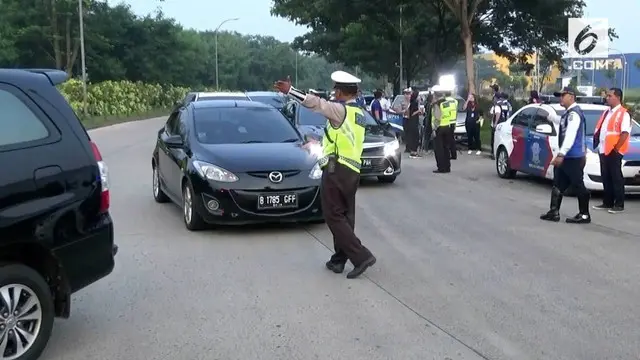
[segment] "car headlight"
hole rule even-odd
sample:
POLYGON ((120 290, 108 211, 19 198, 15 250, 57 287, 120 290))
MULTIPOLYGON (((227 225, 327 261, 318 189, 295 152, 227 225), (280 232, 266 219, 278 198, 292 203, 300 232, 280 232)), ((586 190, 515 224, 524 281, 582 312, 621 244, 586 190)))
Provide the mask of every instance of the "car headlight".
POLYGON ((312 179, 320 179, 322 176, 322 170, 317 162, 312 169, 309 174, 309 177, 312 179))
POLYGON ((599 154, 587 149, 587 153, 586 156, 587 162, 597 164, 601 163, 600 162, 600 158, 599 154))
POLYGON ((390 142, 389 142, 384 145, 384 155, 389 157, 395 155, 400 146, 398 140, 394 140, 390 142))
POLYGON ((309 153, 313 156, 317 158, 318 158, 322 157, 323 153, 323 149, 321 144, 317 143, 314 143, 309 146, 309 153))
POLYGON ((229 171, 220 167, 205 162, 199 161, 193 161, 193 165, 196 170, 203 178, 214 181, 223 182, 229 183, 238 181, 238 177, 236 175, 229 171))

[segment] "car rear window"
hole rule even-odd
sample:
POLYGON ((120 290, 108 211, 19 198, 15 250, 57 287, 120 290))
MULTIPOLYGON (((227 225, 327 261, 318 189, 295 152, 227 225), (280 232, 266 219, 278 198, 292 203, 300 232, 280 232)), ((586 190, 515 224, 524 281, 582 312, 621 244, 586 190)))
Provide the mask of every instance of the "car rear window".
POLYGON ((247 97, 239 96, 206 96, 204 97, 200 97, 196 100, 198 101, 215 100, 248 100, 247 97))
POLYGON ((285 117, 276 108, 258 108, 227 107, 223 108, 211 108, 197 109, 195 113, 195 131, 199 142, 206 144, 228 144, 293 142, 301 140, 299 134, 285 117))
POLYGON ((0 109, 2 109, 0 116, 0 146, 5 146, 29 142, 43 139, 49 137, 49 131, 33 112, 17 97, 8 91, 0 89, 0 109))
POLYGON ((250 96, 251 100, 273 106, 279 109, 283 107, 285 102, 285 98, 282 96, 272 95, 268 95, 270 96, 250 96))
MULTIPOLYGON (((594 135, 596 125, 600 118, 603 112, 602 110, 582 110, 585 116, 586 122, 586 135, 590 136, 594 135)), ((640 136, 640 127, 637 122, 632 120, 632 130, 630 136, 640 136)), ((566 111, 562 110, 557 111, 559 117, 560 116, 564 115, 566 111)))

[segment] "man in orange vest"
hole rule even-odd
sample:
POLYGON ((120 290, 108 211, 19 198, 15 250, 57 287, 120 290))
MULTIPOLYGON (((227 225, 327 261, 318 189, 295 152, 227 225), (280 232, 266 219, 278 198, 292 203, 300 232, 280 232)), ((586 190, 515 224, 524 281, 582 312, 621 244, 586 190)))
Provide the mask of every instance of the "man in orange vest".
POLYGON ((592 208, 606 211, 613 214, 624 211, 624 198, 625 194, 624 183, 624 179, 622 171, 622 160, 629 146, 629 135, 631 131, 631 119, 629 113, 621 104, 622 90, 618 88, 611 88, 606 95, 606 101, 611 108, 603 113, 595 128, 593 143, 600 156, 600 162, 601 176, 604 189, 603 203, 592 208))

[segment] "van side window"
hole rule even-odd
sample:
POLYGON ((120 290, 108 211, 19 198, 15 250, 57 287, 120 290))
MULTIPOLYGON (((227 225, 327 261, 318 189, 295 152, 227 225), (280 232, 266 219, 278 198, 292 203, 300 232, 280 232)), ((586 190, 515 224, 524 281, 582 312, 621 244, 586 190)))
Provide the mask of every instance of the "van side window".
POLYGON ((50 134, 47 128, 33 112, 20 99, 10 92, 0 88, 0 109, 3 109, 0 113, 0 147, 40 140, 47 138, 50 134))

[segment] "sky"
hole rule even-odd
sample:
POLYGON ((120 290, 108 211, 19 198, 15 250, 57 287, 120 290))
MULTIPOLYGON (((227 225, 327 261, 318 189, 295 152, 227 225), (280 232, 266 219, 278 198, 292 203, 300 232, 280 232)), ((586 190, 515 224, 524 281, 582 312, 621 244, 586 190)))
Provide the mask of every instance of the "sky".
MULTIPOLYGON (((231 31, 236 31, 243 34, 254 34, 272 36, 282 41, 289 42, 306 32, 305 28, 292 23, 285 19, 271 16, 270 11, 272 0, 228 0, 224 1, 200 0, 191 0, 185 3, 185 0, 166 0, 162 3, 158 0, 124 0, 124 2, 130 4, 134 12, 139 15, 145 15, 155 11, 160 5, 165 15, 174 18, 185 27, 201 30, 214 30, 222 21, 232 18, 238 18, 238 20, 226 22, 221 29, 231 31)), ((609 18, 609 27, 614 27, 619 37, 609 47, 625 53, 640 53, 640 46, 637 41, 637 37, 640 32, 640 22, 638 18, 640 11, 640 0, 585 0, 587 7, 585 11, 585 17, 609 18), (614 1, 617 6, 610 6, 614 1)), ((116 3, 116 0, 109 0, 110 3, 116 3)))

